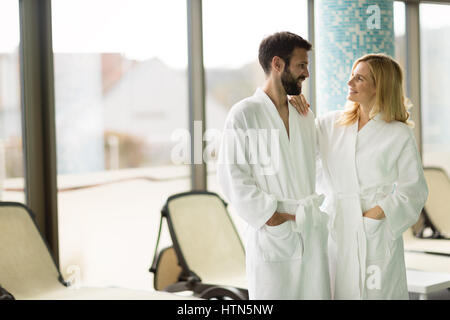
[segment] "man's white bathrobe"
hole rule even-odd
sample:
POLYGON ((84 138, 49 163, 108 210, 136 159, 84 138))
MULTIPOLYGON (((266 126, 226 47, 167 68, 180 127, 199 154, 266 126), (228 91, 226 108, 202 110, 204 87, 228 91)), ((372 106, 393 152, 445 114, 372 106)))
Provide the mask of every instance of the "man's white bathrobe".
POLYGON ((311 112, 307 117, 303 117, 289 104, 289 120, 290 140, 283 122, 274 104, 262 89, 257 89, 254 95, 241 101, 234 105, 227 116, 219 153, 217 169, 218 182, 225 197, 248 224, 245 243, 246 251, 246 266, 249 294, 250 299, 330 299, 327 245, 328 232, 326 228, 329 217, 318 209, 324 198, 315 193, 315 168, 316 138, 314 118, 311 112), (296 214, 296 222, 289 221, 277 226, 270 227, 265 224, 275 211, 296 214))
POLYGON ((326 194, 325 210, 330 216, 330 234, 334 246, 330 246, 330 255, 332 279, 334 278, 334 299, 408 299, 402 233, 416 222, 428 196, 428 191, 419 155, 411 127, 397 121, 387 123, 378 115, 370 121, 358 132, 358 121, 349 127, 335 124, 343 111, 336 111, 327 114, 317 120, 317 125, 322 177, 319 189, 326 194), (386 217, 380 220, 363 217, 363 213, 377 205, 382 208, 386 217))

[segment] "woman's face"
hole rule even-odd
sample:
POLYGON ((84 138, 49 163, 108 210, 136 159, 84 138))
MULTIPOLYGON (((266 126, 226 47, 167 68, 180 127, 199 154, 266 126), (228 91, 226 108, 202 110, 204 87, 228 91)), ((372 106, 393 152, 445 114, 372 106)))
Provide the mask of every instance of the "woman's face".
POLYGON ((359 62, 353 71, 349 81, 348 82, 348 92, 347 99, 358 103, 366 106, 370 106, 375 98, 376 90, 375 84, 370 74, 370 70, 368 65, 364 62, 359 62))

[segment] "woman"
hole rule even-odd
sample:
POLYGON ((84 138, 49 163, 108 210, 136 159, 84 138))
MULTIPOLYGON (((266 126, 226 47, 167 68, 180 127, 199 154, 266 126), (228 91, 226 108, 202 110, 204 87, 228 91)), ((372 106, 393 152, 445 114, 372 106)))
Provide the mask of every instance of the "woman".
MULTIPOLYGON (((370 54, 362 57, 354 63, 348 86, 348 102, 344 111, 331 112, 316 120, 321 168, 319 189, 326 194, 326 210, 330 215, 330 257, 335 299, 408 299, 402 233, 416 222, 428 196, 428 190, 412 130, 408 121, 408 114, 403 93, 403 78, 401 69, 396 61, 384 54, 370 54)), ((302 113, 308 112, 308 105, 302 96, 290 97, 290 102, 302 113)))

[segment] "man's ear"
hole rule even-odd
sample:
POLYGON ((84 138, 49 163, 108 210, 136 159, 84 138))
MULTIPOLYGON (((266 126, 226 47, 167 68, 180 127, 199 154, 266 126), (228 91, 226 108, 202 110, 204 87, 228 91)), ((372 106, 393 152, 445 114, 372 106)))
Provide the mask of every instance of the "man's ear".
POLYGON ((282 73, 284 71, 285 63, 283 59, 277 56, 273 56, 271 64, 272 70, 278 73, 282 73))

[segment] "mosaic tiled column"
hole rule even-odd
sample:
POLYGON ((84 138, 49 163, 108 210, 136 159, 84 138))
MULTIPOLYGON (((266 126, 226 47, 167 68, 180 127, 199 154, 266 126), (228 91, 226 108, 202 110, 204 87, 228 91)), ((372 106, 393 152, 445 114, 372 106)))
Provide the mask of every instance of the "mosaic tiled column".
POLYGON ((316 69, 317 75, 317 111, 319 115, 331 110, 342 108, 346 104, 347 84, 351 71, 351 67, 356 59, 368 53, 385 53, 393 57, 394 50, 393 1, 381 0, 376 1, 362 0, 318 0, 315 7, 316 15, 316 44, 315 48, 317 65, 316 69))

